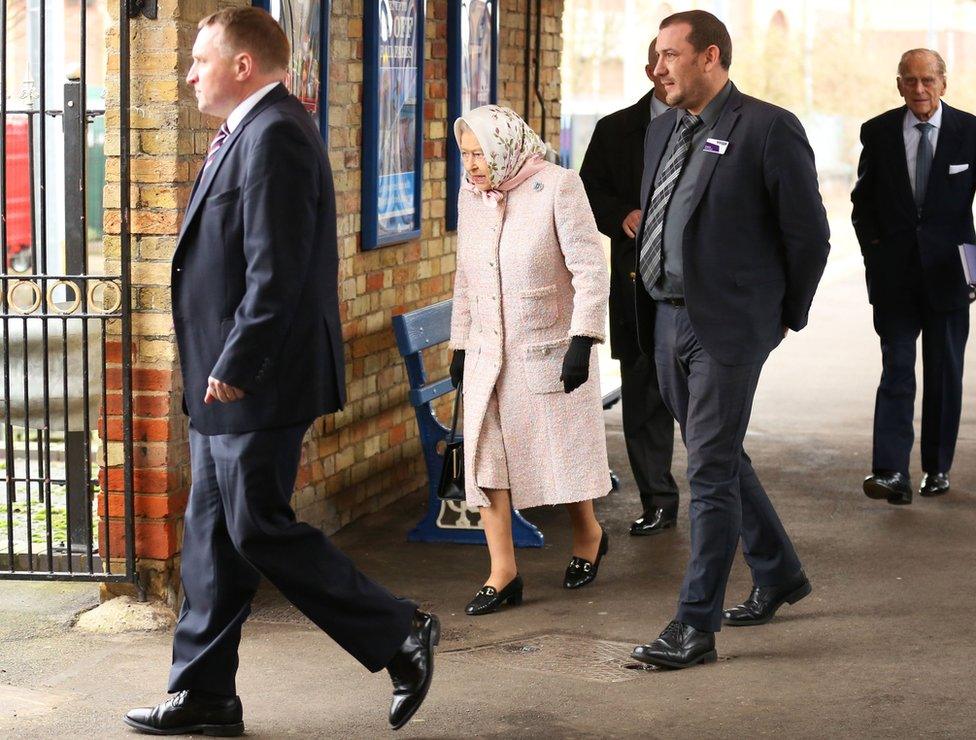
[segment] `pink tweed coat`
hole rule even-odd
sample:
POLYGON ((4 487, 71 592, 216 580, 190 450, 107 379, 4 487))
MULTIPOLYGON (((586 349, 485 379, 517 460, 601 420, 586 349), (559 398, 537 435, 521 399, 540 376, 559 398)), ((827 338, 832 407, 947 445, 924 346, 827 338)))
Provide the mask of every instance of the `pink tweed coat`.
POLYGON ((588 382, 566 395, 560 377, 563 358, 571 336, 581 335, 604 341, 609 292, 609 276, 597 229, 581 180, 575 172, 547 163, 538 173, 507 193, 498 207, 486 203, 480 194, 461 189, 459 196, 458 246, 450 347, 466 350, 464 374, 464 437, 467 504, 486 507, 490 503, 475 481, 479 444, 489 400, 503 373, 506 398, 499 398, 506 434, 504 442, 514 508, 588 500, 608 494, 610 487, 597 354, 592 352, 588 382))

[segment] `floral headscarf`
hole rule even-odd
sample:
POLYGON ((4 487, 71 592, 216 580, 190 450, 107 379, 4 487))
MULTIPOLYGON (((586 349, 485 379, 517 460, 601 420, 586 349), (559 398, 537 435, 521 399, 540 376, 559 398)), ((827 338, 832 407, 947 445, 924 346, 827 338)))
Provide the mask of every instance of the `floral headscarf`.
POLYGON ((480 143, 488 168, 488 176, 491 187, 488 191, 480 191, 466 176, 462 189, 481 193, 487 202, 496 204, 504 198, 504 192, 510 190, 543 168, 545 160, 555 161, 555 153, 512 109, 494 105, 485 105, 472 110, 454 122, 454 134, 460 148, 462 121, 471 129, 480 143))

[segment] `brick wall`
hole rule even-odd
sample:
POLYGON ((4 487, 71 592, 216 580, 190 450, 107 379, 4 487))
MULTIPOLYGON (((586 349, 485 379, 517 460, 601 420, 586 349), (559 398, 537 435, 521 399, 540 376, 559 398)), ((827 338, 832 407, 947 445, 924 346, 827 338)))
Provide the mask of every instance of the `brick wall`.
MULTIPOLYGON (((428 0, 426 7, 423 218, 421 239, 364 253, 360 248, 363 45, 363 0, 334 0, 331 17, 329 101, 329 153, 335 177, 340 261, 340 306, 347 362, 347 407, 340 413, 317 420, 307 435, 293 501, 298 516, 330 532, 407 494, 422 499, 426 478, 413 411, 407 400, 407 381, 390 326, 393 315, 451 297, 456 235, 444 231, 446 150, 455 144, 447 122, 447 0, 428 0)), ((180 408, 181 385, 169 311, 169 263, 192 183, 218 121, 200 116, 184 79, 198 19, 219 7, 213 0, 160 0, 158 20, 133 20, 131 159, 135 477, 136 485, 136 547, 147 592, 175 604, 182 517, 190 482, 185 421, 180 408)), ((109 34, 105 243, 108 273, 119 269, 118 87, 112 81, 118 67, 117 18, 109 34)), ((525 113, 524 47, 527 0, 501 0, 500 103, 525 113)), ((540 89, 545 102, 547 139, 558 149, 561 0, 543 0, 540 89)), ((121 554, 121 396, 108 398, 110 469, 101 478, 113 493, 110 514, 113 553, 121 554)), ((446 372, 447 352, 434 349, 426 360, 434 374, 446 372)), ((543 110, 532 85, 529 122, 540 131, 543 110)), ((113 379, 119 379, 122 348, 115 330, 113 379)), ((533 9, 531 45, 535 44, 533 9)))

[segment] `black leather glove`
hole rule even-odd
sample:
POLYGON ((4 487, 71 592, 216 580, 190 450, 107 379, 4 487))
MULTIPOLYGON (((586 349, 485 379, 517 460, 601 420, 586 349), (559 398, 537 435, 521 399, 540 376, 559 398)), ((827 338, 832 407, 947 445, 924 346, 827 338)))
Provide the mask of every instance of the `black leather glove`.
POLYGON ((449 372, 453 387, 456 388, 460 385, 463 377, 465 354, 465 350, 455 350, 452 357, 449 372))
POLYGON ((560 379, 564 385, 565 393, 570 393, 585 383, 589 376, 589 364, 591 348, 594 340, 590 337, 578 336, 573 336, 564 358, 560 379))

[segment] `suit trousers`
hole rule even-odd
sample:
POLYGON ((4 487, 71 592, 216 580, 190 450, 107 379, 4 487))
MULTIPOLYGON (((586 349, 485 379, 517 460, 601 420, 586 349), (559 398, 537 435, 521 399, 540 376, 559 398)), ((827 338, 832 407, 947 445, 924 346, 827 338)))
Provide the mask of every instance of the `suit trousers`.
POLYGON ((192 485, 185 517, 181 569, 184 598, 174 637, 169 692, 195 688, 227 695, 236 694, 236 676, 241 629, 262 576, 268 579, 297 608, 370 671, 378 671, 387 665, 408 636, 416 604, 397 598, 362 574, 348 557, 338 550, 320 530, 296 520, 290 501, 300 457, 302 439, 309 423, 245 433, 207 436, 190 427, 192 485))
POLYGON ((739 538, 756 587, 783 584, 798 575, 802 568, 794 547, 742 447, 763 362, 733 366, 717 363, 700 344, 685 309, 658 302, 655 323, 655 358, 662 396, 678 422, 687 449, 690 496, 690 560, 682 586, 676 619, 697 629, 712 632, 721 629, 724 595, 739 538))
POLYGON ((653 358, 640 354, 632 359, 620 359, 622 423, 629 461, 639 492, 644 511, 661 508, 671 513, 677 513, 679 499, 678 487, 671 473, 674 439, 674 419, 661 396, 653 358))
POLYGON ((970 319, 968 307, 944 312, 932 308, 922 289, 907 290, 903 301, 874 305, 873 312, 875 329, 880 338, 882 354, 882 374, 876 397, 872 467, 875 474, 881 471, 900 472, 907 476, 914 439, 913 425, 916 390, 916 346, 920 333, 922 338, 923 385, 921 436, 921 468, 928 473, 949 473, 953 460, 961 416, 963 364, 970 319))

